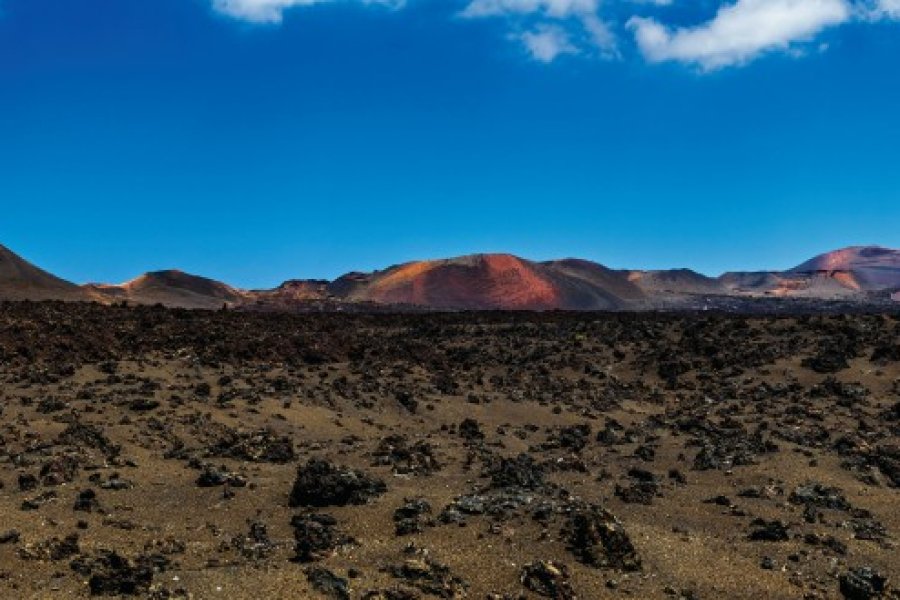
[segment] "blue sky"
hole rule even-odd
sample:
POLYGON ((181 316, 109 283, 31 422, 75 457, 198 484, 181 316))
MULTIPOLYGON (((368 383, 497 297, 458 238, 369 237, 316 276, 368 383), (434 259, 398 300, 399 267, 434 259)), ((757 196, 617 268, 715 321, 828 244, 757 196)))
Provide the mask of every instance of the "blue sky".
POLYGON ((0 243, 72 281, 123 281, 149 269, 177 267, 247 287, 269 287, 291 277, 332 277, 352 269, 372 269, 413 259, 503 250, 536 259, 579 255, 615 267, 656 268, 688 266, 706 273, 793 266, 819 251, 868 242, 900 248, 900 0, 642 0, 504 0, 375 2, 291 0, 0 0, 0 243))

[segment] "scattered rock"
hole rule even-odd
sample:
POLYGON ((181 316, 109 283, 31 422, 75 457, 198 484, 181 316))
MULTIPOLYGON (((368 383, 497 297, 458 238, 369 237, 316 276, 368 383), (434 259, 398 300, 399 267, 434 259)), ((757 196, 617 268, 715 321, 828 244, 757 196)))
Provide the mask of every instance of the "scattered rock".
POLYGON ((71 568, 81 575, 89 578, 88 583, 91 595, 119 596, 128 595, 137 595, 147 592, 152 582, 154 569, 150 560, 143 560, 136 563, 114 551, 101 550, 92 556, 86 556, 72 561, 71 568))
POLYGON ((641 561, 629 537, 621 523, 612 513, 596 505, 591 505, 576 510, 571 514, 563 533, 570 550, 581 563, 598 568, 606 568, 627 571, 637 571, 641 569, 641 561))
POLYGON ((868 567, 861 567, 852 570, 842 575, 839 579, 840 591, 844 598, 851 600, 867 600, 880 597, 886 589, 887 579, 879 573, 868 567))
POLYGON ((541 596, 555 600, 576 600, 577 596, 572 589, 569 580, 568 568, 563 564, 550 561, 537 561, 525 565, 522 570, 521 581, 525 587, 541 596))
POLYGON ((316 507, 360 505, 384 493, 387 488, 384 482, 357 470, 336 466, 324 460, 312 458, 304 465, 298 468, 297 475, 289 499, 289 507, 316 507))
POLYGON ((308 513, 294 516, 291 521, 291 525, 294 529, 296 560, 303 562, 309 562, 323 559, 333 554, 338 548, 352 543, 353 539, 338 531, 337 522, 333 516, 322 513, 308 513))
POLYGON ((382 465, 391 466, 395 474, 408 475, 429 475, 439 470, 441 465, 436 456, 435 450, 432 445, 422 440, 410 444, 407 438, 401 435, 391 435, 381 440, 374 454, 376 465, 382 465))
POLYGON ((751 541, 761 541, 776 542, 787 541, 790 537, 787 525, 778 520, 768 521, 761 519, 755 519, 751 524, 752 528, 748 536, 751 541))
POLYGON ((329 570, 321 567, 311 567, 306 570, 306 577, 312 588, 329 598, 336 600, 350 600, 350 589, 348 580, 338 576, 329 570))

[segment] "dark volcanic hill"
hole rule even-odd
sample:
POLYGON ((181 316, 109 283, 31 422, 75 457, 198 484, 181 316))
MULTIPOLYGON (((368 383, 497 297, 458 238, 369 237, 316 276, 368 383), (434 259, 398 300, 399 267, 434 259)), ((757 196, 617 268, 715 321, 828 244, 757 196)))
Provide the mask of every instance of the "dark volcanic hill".
POLYGON ((661 295, 684 295, 725 294, 725 289, 719 280, 705 276, 689 269, 670 269, 668 270, 636 271, 627 271, 628 278, 649 296, 654 297, 661 295))
POLYGON ((55 276, 29 263, 0 244, 0 300, 45 300, 49 299, 72 300, 88 300, 88 295, 76 285, 55 276))

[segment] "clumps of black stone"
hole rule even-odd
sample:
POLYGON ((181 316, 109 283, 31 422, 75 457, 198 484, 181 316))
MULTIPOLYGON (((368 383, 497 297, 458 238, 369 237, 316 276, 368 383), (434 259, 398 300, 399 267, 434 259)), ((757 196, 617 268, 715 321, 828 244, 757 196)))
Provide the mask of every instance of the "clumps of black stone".
POLYGON ((299 467, 289 498, 289 507, 316 507, 362 505, 386 492, 387 486, 383 481, 358 470, 335 465, 325 460, 314 458, 299 467))
POLYGON ((324 559, 336 552, 340 547, 352 544, 353 540, 338 529, 336 520, 333 516, 323 513, 308 513, 294 516, 290 522, 294 530, 296 561, 301 562, 310 562, 324 559))
POLYGON ((839 588, 842 596, 848 600, 868 600, 881 597, 887 590, 887 578, 876 571, 869 567, 862 567, 851 570, 839 577, 839 588))
POLYGON ((73 533, 68 535, 62 539, 55 537, 42 541, 36 544, 30 544, 20 548, 18 552, 21 559, 26 560, 57 561, 69 558, 79 553, 80 551, 78 534, 73 533))
POLYGON ((875 346, 870 357, 870 361, 877 364, 886 364, 890 362, 896 362, 900 361, 900 343, 891 344, 889 343, 882 343, 875 346))
POLYGON ((75 422, 69 425, 61 432, 57 438, 57 443, 78 448, 90 448, 99 451, 108 458, 112 458, 118 456, 121 450, 120 446, 111 442, 99 427, 93 425, 75 422))
POLYGON ((37 488, 39 484, 38 478, 34 475, 30 473, 20 473, 17 478, 18 489, 22 492, 31 491, 37 488))
POLYGON ((570 585, 568 568, 563 564, 551 561, 535 561, 524 566, 521 573, 520 580, 524 587, 540 596, 557 600, 576 600, 577 596, 570 585))
POLYGON ((870 512, 862 509, 853 509, 851 517, 848 521, 844 522, 844 526, 849 527, 852 532, 855 539, 872 541, 887 549, 893 548, 893 543, 889 540, 890 536, 888 531, 885 526, 874 518, 870 512))
POLYGON ((23 500, 20 507, 24 511, 37 510, 42 506, 58 499, 58 494, 53 490, 48 490, 34 497, 23 500))
POLYGON ((866 387, 858 383, 847 383, 839 381, 834 376, 828 376, 819 384, 811 388, 809 393, 810 397, 818 398, 825 397, 836 397, 840 406, 850 407, 866 398, 870 393, 866 387))
POLYGON ((535 498, 532 494, 514 490, 504 490, 488 494, 475 494, 459 496, 442 510, 437 519, 441 524, 464 524, 469 516, 487 515, 497 519, 509 518, 520 509, 533 503, 535 498))
POLYGON ((226 466, 215 467, 217 466, 207 464, 202 466, 202 470, 196 481, 197 486, 206 488, 210 487, 225 486, 242 488, 247 486, 247 480, 243 475, 229 471, 226 466))
POLYGON ((822 347, 817 354, 803 359, 801 365, 818 373, 827 374, 834 373, 849 368, 848 358, 852 358, 855 355, 846 348, 836 344, 829 344, 822 347))
POLYGON ((679 420, 676 424, 677 430, 691 433, 693 437, 688 444, 701 447, 693 461, 693 470, 726 470, 736 466, 744 466, 756 464, 758 456, 778 451, 778 446, 766 438, 760 428, 749 434, 739 421, 729 418, 715 424, 704 418, 691 417, 679 420))
POLYGON ((432 506, 425 500, 421 498, 405 499, 403 504, 394 511, 393 518, 395 525, 395 533, 399 536, 422 532, 424 528, 434 525, 433 521, 427 517, 432 513, 432 506))
POLYGON ((888 479, 890 485, 894 487, 900 487, 900 445, 896 444, 884 444, 877 447, 874 454, 873 462, 888 479))
POLYGON ((41 467, 39 475, 42 484, 46 486, 55 486, 72 482, 75 478, 81 465, 81 459, 73 454, 62 454, 64 455, 55 456, 46 461, 41 467))
POLYGON ((217 438, 207 449, 207 455, 252 462, 266 462, 278 464, 283 464, 293 461, 296 457, 292 441, 288 436, 280 436, 267 429, 262 429, 250 432, 240 432, 224 427, 217 438))
POLYGON ((333 600, 350 600, 350 587, 347 579, 336 575, 331 571, 322 567, 310 567, 305 572, 307 580, 312 588, 324 596, 333 600))
POLYGON ((790 540, 789 530, 788 526, 782 522, 777 520, 768 521, 758 518, 751 521, 751 530, 747 538, 752 541, 779 542, 790 540))
POLYGON ((491 478, 491 488, 516 488, 534 490, 544 486, 544 468, 530 456, 523 453, 513 458, 501 457, 488 467, 488 472, 491 478))
POLYGON ((20 539, 21 535, 19 531, 15 529, 11 529, 0 532, 0 545, 9 544, 13 544, 17 543, 20 539))
POLYGON ((848 511, 852 508, 850 504, 843 495, 840 489, 826 486, 818 482, 811 482, 797 487, 789 496, 789 500, 792 504, 809 506, 826 509, 831 509, 841 511, 848 511))
POLYGON ((846 555, 847 551, 847 545, 833 536, 829 535, 824 535, 813 533, 807 533, 803 539, 806 544, 813 546, 819 547, 824 550, 827 550, 837 555, 846 555))
POLYGON ((421 596, 416 592, 412 590, 400 588, 392 588, 394 589, 374 590, 369 590, 362 596, 362 600, 420 600, 421 596))
POLYGON ((404 551, 409 557, 402 564, 389 566, 384 569, 387 573, 426 594, 446 599, 453 599, 465 597, 468 584, 461 578, 453 574, 449 567, 438 562, 430 557, 427 550, 410 545, 404 551))
POLYGON ((114 551, 100 550, 91 556, 79 556, 71 562, 70 567, 79 574, 87 578, 91 595, 112 596, 139 595, 148 591, 153 579, 154 572, 164 570, 168 565, 168 560, 160 556, 142 556, 134 561, 114 551))
POLYGON ((880 485, 875 473, 879 472, 885 476, 889 486, 900 487, 900 444, 882 444, 874 446, 854 436, 845 435, 835 441, 833 447, 843 459, 841 464, 843 468, 856 472, 861 480, 872 485, 880 485))
POLYGON ((248 533, 234 536, 231 541, 231 547, 238 552, 245 558, 252 560, 261 560, 266 558, 275 550, 276 546, 270 538, 268 534, 268 530, 265 524, 258 521, 250 522, 248 533))
POLYGON ((412 393, 406 390, 399 390, 395 392, 395 396, 399 404, 409 412, 415 414, 418 408, 419 402, 413 397, 412 393))
POLYGON ((459 435, 467 441, 470 442, 476 442, 484 439, 484 435, 479 424, 476 420, 469 418, 465 418, 460 424, 458 428, 459 435))
POLYGON ((412 443, 404 435, 391 435, 382 439, 373 455, 375 459, 374 464, 379 465, 390 466, 395 474, 404 475, 429 475, 441 469, 441 464, 436 455, 434 447, 423 439, 412 443))
POLYGON ((79 492, 72 509, 75 511, 90 512, 99 512, 101 509, 96 492, 92 489, 88 488, 79 492))
POLYGON ((610 512, 596 505, 588 505, 574 509, 571 513, 562 533, 569 549, 579 562, 592 567, 625 571, 640 571, 641 561, 631 540, 620 521, 610 512))
POLYGON ((653 498, 660 494, 660 482, 658 477, 651 472, 641 469, 633 468, 628 471, 627 485, 616 484, 615 489, 615 495, 626 503, 635 503, 649 505, 653 503, 653 498))
POLYGON ((623 443, 624 441, 622 433, 624 428, 616 419, 607 418, 603 429, 598 431, 595 438, 597 442, 605 446, 611 446, 623 443))
POLYGON ((588 423, 581 424, 563 427, 553 434, 540 448, 544 450, 557 449, 565 449, 574 452, 580 452, 586 447, 590 440, 591 427, 588 423))

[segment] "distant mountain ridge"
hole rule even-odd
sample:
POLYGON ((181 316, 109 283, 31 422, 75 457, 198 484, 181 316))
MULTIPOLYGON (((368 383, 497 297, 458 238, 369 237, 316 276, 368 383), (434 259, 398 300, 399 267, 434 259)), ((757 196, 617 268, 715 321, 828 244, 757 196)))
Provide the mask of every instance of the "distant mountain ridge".
POLYGON ((507 254, 477 254, 452 258, 408 262, 369 273, 351 272, 333 280, 293 279, 272 290, 243 290, 215 280, 174 270, 150 272, 122 284, 88 284, 79 286, 59 278, 31 264, 0 245, 0 300, 59 300, 110 303, 153 304, 196 309, 216 309, 224 306, 252 310, 300 310, 312 307, 322 310, 340 310, 364 307, 412 307, 436 310, 634 310, 699 307, 709 298, 792 298, 816 300, 838 300, 862 303, 890 298, 890 292, 900 290, 900 250, 873 246, 855 246, 824 253, 786 271, 732 272, 711 278, 689 269, 649 270, 616 270, 588 260, 573 258, 538 262, 507 254))

